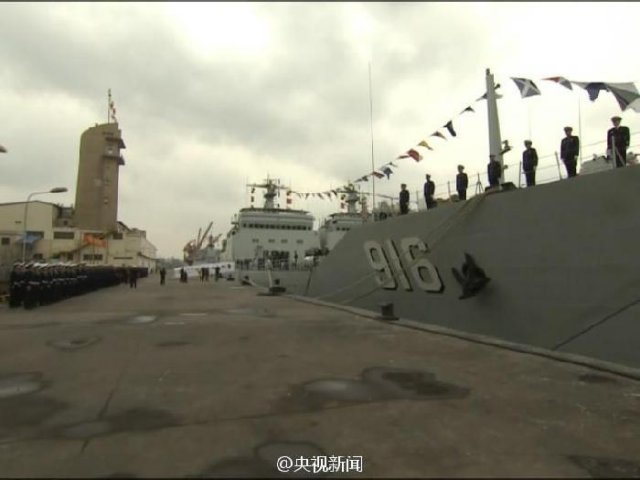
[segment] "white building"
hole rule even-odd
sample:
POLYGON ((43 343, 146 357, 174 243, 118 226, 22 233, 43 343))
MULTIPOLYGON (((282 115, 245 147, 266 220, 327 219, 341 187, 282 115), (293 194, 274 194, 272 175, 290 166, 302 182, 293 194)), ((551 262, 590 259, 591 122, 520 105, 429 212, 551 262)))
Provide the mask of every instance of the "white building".
POLYGON ((118 211, 118 183, 119 169, 125 163, 120 150, 126 147, 117 123, 111 122, 89 128, 81 135, 80 144, 75 208, 41 201, 0 203, 0 281, 7 278, 7 273, 12 263, 23 258, 28 261, 37 260, 46 262, 67 261, 78 263, 156 268, 156 247, 147 240, 145 231, 127 227, 124 223, 117 221, 118 211))
POLYGON ((147 240, 145 231, 129 228, 121 222, 117 222, 116 230, 106 233, 99 231, 81 229, 73 226, 73 208, 42 201, 31 201, 26 210, 26 229, 24 225, 26 202, 17 202, 0 204, 0 264, 5 268, 9 267, 14 261, 22 259, 23 248, 26 260, 36 260, 48 262, 65 261, 80 263, 155 268, 156 260, 156 247, 147 240))

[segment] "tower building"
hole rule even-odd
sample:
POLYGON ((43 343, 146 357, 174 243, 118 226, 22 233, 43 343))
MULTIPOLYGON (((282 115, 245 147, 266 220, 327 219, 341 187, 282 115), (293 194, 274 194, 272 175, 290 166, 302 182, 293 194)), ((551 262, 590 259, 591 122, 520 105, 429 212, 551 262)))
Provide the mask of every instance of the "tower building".
POLYGON ((74 218, 76 227, 83 229, 109 232, 117 229, 118 198, 118 184, 119 168, 126 163, 120 151, 126 147, 117 123, 96 124, 81 134, 74 218))

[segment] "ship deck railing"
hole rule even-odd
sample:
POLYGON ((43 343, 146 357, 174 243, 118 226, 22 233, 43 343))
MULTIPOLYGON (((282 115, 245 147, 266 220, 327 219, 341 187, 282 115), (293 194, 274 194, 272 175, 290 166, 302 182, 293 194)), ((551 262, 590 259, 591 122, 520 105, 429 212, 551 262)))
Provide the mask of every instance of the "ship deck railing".
MULTIPOLYGON (((549 154, 539 155, 536 171, 536 185, 552 183, 567 178, 566 170, 558 151, 549 154)), ((583 145, 581 145, 581 152, 578 164, 578 168, 585 162, 590 161, 595 157, 600 157, 606 155, 606 140, 583 145)), ((526 185, 524 172, 522 168, 522 161, 517 161, 503 164, 508 167, 504 170, 505 182, 511 182, 519 188, 526 185)), ((469 185, 466 198, 470 198, 481 192, 488 186, 487 174, 485 170, 468 173, 469 185), (482 188, 478 188, 479 184, 482 188)), ((436 198, 448 199, 457 194, 455 186, 455 178, 446 182, 436 183, 436 198)), ((628 149, 627 154, 636 151, 639 155, 640 143, 633 143, 636 135, 635 140, 640 140, 640 131, 631 133, 631 144, 628 149)), ((521 152, 512 147, 511 154, 521 158, 521 152)), ((397 197, 385 196, 391 199, 393 204, 397 197)))

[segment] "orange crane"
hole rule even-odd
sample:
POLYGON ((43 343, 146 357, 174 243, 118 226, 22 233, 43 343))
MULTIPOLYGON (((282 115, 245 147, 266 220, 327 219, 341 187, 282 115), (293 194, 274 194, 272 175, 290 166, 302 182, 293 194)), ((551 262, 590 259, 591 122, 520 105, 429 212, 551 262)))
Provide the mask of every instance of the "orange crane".
POLYGON ((196 257, 197 252, 200 251, 203 242, 211 228, 214 222, 210 222, 203 235, 201 235, 203 229, 199 228, 197 239, 193 239, 188 242, 183 248, 184 260, 188 265, 192 265, 196 257))

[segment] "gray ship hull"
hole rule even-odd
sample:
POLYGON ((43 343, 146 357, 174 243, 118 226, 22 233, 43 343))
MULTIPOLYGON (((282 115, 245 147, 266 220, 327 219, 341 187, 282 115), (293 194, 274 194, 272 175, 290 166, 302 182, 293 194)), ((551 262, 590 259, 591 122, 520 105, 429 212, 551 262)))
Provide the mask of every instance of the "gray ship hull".
POLYGON ((365 225, 349 232, 313 272, 307 284, 279 275, 288 290, 324 301, 378 311, 381 304, 392 302, 396 316, 557 351, 572 353, 640 368, 640 262, 637 243, 640 238, 640 167, 632 167, 575 178, 532 188, 485 194, 469 200, 365 225), (460 299, 462 289, 451 268, 461 269, 466 253, 470 253, 491 280, 475 297, 460 299), (428 251, 421 253, 418 239, 425 243, 428 251))

